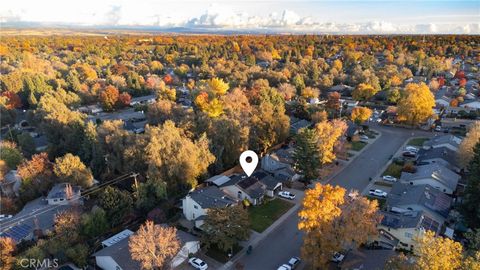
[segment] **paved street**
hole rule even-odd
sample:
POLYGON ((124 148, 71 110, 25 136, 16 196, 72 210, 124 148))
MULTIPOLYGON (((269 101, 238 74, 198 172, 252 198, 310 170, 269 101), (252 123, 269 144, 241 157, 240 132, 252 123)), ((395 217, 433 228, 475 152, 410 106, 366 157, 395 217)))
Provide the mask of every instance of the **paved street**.
MULTIPOLYGON (((431 132, 379 126, 373 127, 383 135, 370 145, 354 160, 342 171, 329 182, 334 185, 339 185, 348 189, 355 189, 362 191, 369 183, 369 177, 373 177, 377 175, 379 170, 388 162, 389 157, 395 153, 405 142, 408 139, 413 136, 434 136, 431 132)), ((245 255, 239 261, 245 265, 244 269, 253 270, 263 270, 276 269, 282 264, 287 262, 290 257, 300 255, 300 249, 302 242, 302 235, 297 228, 298 219, 297 210, 273 231, 256 247, 251 255, 245 255)))

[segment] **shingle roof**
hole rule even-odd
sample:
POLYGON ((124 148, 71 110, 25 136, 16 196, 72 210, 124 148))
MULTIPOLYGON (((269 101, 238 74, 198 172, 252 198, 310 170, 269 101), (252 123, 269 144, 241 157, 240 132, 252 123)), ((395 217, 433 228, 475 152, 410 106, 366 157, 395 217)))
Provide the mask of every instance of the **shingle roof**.
POLYGON ((456 152, 446 147, 436 147, 438 148, 427 149, 429 150, 422 149, 418 152, 418 156, 417 161, 421 162, 423 161, 427 161, 433 159, 442 159, 446 161, 452 165, 456 167, 459 167, 458 161, 456 157, 456 152))
POLYGON ((423 179, 428 178, 434 179, 439 182, 453 190, 455 190, 461 177, 457 174, 444 166, 436 163, 424 165, 417 167, 417 171, 414 173, 410 173, 402 172, 401 179, 405 181, 412 182, 423 179))
POLYGON ((48 194, 47 199, 58 199, 60 198, 67 199, 67 190, 68 186, 71 186, 73 195, 74 194, 78 194, 80 191, 80 187, 78 186, 74 186, 67 183, 61 183, 54 185, 48 194))
POLYGON ((351 269, 380 270, 384 269, 386 264, 388 260, 397 253, 393 250, 371 250, 364 249, 360 250, 353 250, 347 253, 343 261, 338 265, 342 269, 351 269))
POLYGON ((424 211, 410 211, 402 213, 398 213, 388 212, 382 211, 381 213, 383 216, 381 223, 381 225, 392 228, 396 229, 405 228, 422 228, 426 230, 430 230, 436 233, 439 231, 441 224, 436 221, 432 218, 424 211))
POLYGON ((413 186, 397 182, 393 186, 390 192, 387 196, 387 200, 386 202, 389 207, 400 207, 408 205, 413 205, 417 204, 437 213, 444 217, 447 217, 452 203, 452 198, 440 191, 436 189, 429 185, 419 185, 413 186))
POLYGON ((235 202, 231 199, 216 186, 210 186, 208 187, 200 188, 193 191, 189 193, 189 196, 203 208, 206 209, 210 208, 223 207, 227 206, 235 202))
POLYGON ((451 144, 452 146, 459 147, 460 144, 462 140, 460 138, 453 135, 442 135, 444 136, 440 136, 430 139, 430 140, 425 142, 424 145, 425 146, 430 147, 428 146, 434 147, 438 145, 445 144, 451 144))
POLYGON ((236 175, 231 177, 231 180, 223 185, 221 186, 234 185, 235 185, 241 189, 252 198, 258 198, 262 197, 265 193, 266 185, 259 181, 257 178, 253 177, 246 177, 248 176, 241 174, 243 175, 236 175))
POLYGON ((263 171, 258 171, 254 173, 253 173, 251 177, 258 179, 261 182, 266 185, 267 189, 272 190, 281 182, 268 173, 267 173, 263 171))

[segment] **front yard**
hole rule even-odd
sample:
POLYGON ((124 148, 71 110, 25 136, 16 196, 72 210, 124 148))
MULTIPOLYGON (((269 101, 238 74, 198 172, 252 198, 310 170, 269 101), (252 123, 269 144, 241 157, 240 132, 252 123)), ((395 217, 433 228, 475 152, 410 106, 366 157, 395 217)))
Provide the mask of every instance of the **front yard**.
POLYGON ((360 151, 362 149, 367 145, 367 143, 359 141, 353 141, 355 142, 351 142, 351 150, 356 151, 360 151))
POLYGON ((423 146, 423 144, 424 142, 430 140, 427 138, 415 138, 411 139, 408 143, 408 145, 413 146, 415 146, 419 147, 423 146))
POLYGON ((264 202, 262 205, 250 207, 249 212, 250 223, 251 228, 257 232, 261 233, 286 212, 292 207, 294 206, 294 204, 282 199, 277 198, 264 202))
MULTIPOLYGON (((231 258, 227 255, 231 252, 229 251, 225 252, 221 250, 217 247, 212 245, 207 251, 206 254, 209 257, 221 263, 225 263, 231 258)), ((238 245, 235 245, 233 248, 233 252, 232 257, 236 254, 241 250, 242 250, 242 247, 238 245)))
POLYGON ((403 167, 402 165, 399 165, 395 163, 391 163, 383 173, 382 176, 389 175, 398 178, 400 178, 403 167))

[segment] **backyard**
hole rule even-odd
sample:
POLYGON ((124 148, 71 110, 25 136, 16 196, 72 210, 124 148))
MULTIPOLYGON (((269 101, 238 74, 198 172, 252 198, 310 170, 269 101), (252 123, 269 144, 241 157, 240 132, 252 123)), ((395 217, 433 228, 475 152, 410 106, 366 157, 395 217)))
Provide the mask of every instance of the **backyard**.
POLYGON ((249 209, 249 213, 251 228, 252 229, 260 233, 264 231, 267 228, 276 220, 280 217, 291 208, 294 204, 290 202, 280 199, 276 198, 265 202, 261 205, 252 207, 249 209))

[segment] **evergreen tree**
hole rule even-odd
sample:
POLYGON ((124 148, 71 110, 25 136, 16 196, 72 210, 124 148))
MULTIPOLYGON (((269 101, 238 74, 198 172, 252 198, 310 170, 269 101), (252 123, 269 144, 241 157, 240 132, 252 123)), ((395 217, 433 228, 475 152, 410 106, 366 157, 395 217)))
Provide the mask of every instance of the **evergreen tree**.
POLYGON ((480 196, 477 195, 480 194, 480 140, 473 150, 474 154, 468 166, 469 174, 462 207, 462 211, 466 221, 470 228, 474 229, 476 228, 480 228, 480 196))
POLYGON ((309 181, 318 177, 319 176, 320 160, 320 154, 318 150, 317 143, 318 139, 317 135, 313 129, 308 129, 306 128, 301 130, 299 134, 296 137, 296 147, 294 152, 293 157, 295 163, 294 167, 304 175, 305 180, 309 181))

